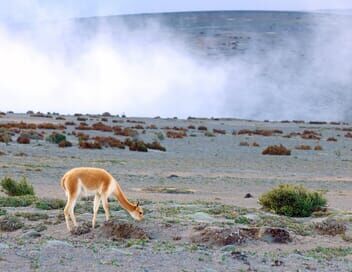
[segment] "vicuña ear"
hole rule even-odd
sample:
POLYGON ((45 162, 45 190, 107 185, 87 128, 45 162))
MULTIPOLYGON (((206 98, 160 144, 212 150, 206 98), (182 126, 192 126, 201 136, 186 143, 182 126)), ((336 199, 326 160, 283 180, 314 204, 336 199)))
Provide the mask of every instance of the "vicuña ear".
POLYGON ((137 201, 137 203, 136 207, 140 206, 139 205, 139 201, 137 201))

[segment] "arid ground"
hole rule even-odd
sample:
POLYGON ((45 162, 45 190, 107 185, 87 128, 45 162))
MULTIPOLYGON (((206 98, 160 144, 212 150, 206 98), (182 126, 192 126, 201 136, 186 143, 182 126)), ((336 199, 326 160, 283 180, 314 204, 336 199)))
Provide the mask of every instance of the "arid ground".
POLYGON ((352 124, 300 121, 264 122, 230 119, 208 119, 190 118, 186 120, 155 118, 137 118, 95 115, 69 116, 8 113, 0 116, 0 177, 25 178, 33 185, 38 199, 22 207, 14 207, 6 202, 6 195, 1 192, 0 225, 0 271, 266 271, 352 271, 352 266, 352 150, 352 124), (36 201, 66 199, 59 180, 66 171, 77 166, 100 167, 106 169, 116 178, 131 202, 139 200, 145 211, 145 221, 136 222, 111 198, 112 220, 105 222, 102 208, 98 218, 98 227, 92 231, 89 226, 92 216, 92 199, 84 196, 78 203, 75 211, 80 227, 72 233, 68 232, 64 221, 62 205, 41 207, 36 201), (297 184, 322 192, 328 201, 328 208, 307 218, 292 218, 276 215, 262 209, 258 203, 259 195, 282 183, 297 184), (159 142, 166 152, 149 148, 147 152, 129 151, 130 141, 159 142), (291 156, 261 155, 266 146, 282 144, 291 150, 291 156), (53 132, 63 134, 73 146, 63 148, 47 140, 53 132), (111 147, 106 139, 92 139, 97 136, 119 138, 120 148, 111 147), (21 136, 30 138, 30 144, 21 144, 16 141, 21 136), (100 141, 101 149, 83 148, 100 141), (7 227, 10 220, 14 220, 15 230, 7 227), (310 150, 296 149, 302 145, 308 145, 310 150))

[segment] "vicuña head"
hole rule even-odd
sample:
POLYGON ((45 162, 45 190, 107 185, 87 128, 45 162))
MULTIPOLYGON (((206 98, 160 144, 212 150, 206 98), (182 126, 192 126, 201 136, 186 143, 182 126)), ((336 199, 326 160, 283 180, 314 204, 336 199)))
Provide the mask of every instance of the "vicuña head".
POLYGON ((61 185, 65 192, 67 197, 67 202, 64 211, 65 218, 67 227, 70 232, 71 229, 69 219, 70 217, 74 225, 76 228, 77 224, 74 214, 74 208, 76 201, 82 190, 95 193, 93 212, 92 228, 94 229, 98 210, 101 200, 105 212, 106 220, 110 220, 108 198, 112 193, 120 203, 123 208, 136 220, 141 221, 144 216, 142 206, 141 208, 138 201, 136 204, 129 202, 117 181, 106 170, 98 168, 91 168, 83 167, 81 168, 76 168, 72 169, 65 174, 61 180, 61 185))

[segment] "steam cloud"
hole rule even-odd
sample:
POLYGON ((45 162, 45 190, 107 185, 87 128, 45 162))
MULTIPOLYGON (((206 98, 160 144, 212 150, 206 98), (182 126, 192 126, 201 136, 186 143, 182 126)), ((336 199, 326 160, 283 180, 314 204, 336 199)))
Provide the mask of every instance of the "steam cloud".
POLYGON ((97 34, 79 33, 75 22, 40 24, 32 25, 30 29, 22 30, 4 26, 0 28, 0 90, 1 96, 0 109, 21 112, 35 110, 65 113, 101 113, 107 111, 115 114, 124 113, 131 116, 208 116, 279 120, 286 119, 327 120, 351 120, 352 86, 352 28, 341 21, 332 18, 316 22, 313 33, 303 47, 301 42, 288 37, 283 47, 268 48, 266 52, 261 54, 254 50, 243 56, 227 58, 205 58, 194 53, 182 38, 175 39, 175 33, 156 22, 151 22, 145 27, 132 30, 122 25, 113 33, 105 26, 100 24, 97 34))

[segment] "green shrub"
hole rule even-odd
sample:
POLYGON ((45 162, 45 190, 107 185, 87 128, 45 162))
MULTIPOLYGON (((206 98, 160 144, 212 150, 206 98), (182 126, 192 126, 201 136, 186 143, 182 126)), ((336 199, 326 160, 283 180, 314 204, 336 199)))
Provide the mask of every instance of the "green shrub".
POLYGON ((0 208, 0 216, 6 215, 7 214, 7 210, 3 209, 0 208))
POLYGON ((42 198, 44 199, 39 199, 36 203, 36 208, 45 210, 60 209, 64 208, 66 203, 65 202, 64 200, 60 199, 54 199, 42 198))
POLYGON ((306 217, 311 215, 315 211, 325 206, 327 202, 321 193, 308 190, 302 186, 292 185, 286 184, 282 184, 263 195, 259 198, 259 203, 265 208, 275 212, 278 214, 294 217, 306 217))
POLYGON ((63 141, 66 141, 66 136, 62 134, 55 132, 54 132, 46 138, 46 140, 52 143, 54 143, 58 144, 63 141))
POLYGON ((35 196, 31 195, 26 195, 22 196, 14 196, 4 197, 0 197, 0 207, 24 207, 32 205, 37 199, 35 196))
POLYGON ((26 179, 27 178, 23 178, 19 181, 14 180, 8 177, 4 177, 6 178, 2 179, 0 184, 7 195, 12 196, 32 195, 35 195, 33 187, 26 179))

